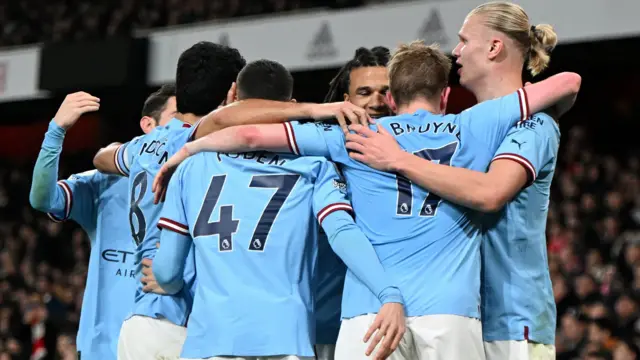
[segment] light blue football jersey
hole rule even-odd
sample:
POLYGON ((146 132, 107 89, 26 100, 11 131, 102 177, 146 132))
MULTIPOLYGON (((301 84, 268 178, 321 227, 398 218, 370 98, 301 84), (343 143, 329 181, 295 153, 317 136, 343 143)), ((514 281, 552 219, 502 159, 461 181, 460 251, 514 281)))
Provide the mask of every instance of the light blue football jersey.
POLYGON ((312 282, 318 252, 316 238, 320 223, 332 212, 340 210, 351 211, 345 188, 332 164, 325 159, 263 152, 241 154, 201 153, 188 158, 178 169, 171 180, 159 226, 193 238, 195 245, 195 263, 198 276, 193 307, 181 356, 185 358, 208 358, 214 356, 268 356, 283 355, 314 356, 315 330, 314 302, 312 282))
POLYGON ((483 334, 485 341, 514 340, 529 340, 550 345, 555 345, 556 309, 548 266, 546 238, 545 234, 551 185, 555 170, 560 139, 560 131, 554 119, 543 113, 537 113, 530 119, 512 128, 496 153, 494 160, 505 159, 520 163, 528 173, 530 183, 498 213, 486 215, 486 229, 481 249, 483 270, 482 281, 482 312, 483 334))
POLYGON ((103 174, 95 170, 73 175, 67 179, 58 181, 56 188, 55 181, 58 176, 58 163, 65 132, 52 121, 46 134, 43 145, 34 169, 31 198, 39 203, 39 208, 49 212, 49 217, 55 221, 74 220, 86 231, 91 243, 91 250, 76 345, 83 358, 112 360, 116 359, 118 338, 121 326, 132 305, 135 288, 134 269, 134 248, 126 221, 128 205, 127 196, 127 180, 119 176, 103 174))
POLYGON ((115 159, 118 170, 124 175, 129 177, 128 187, 129 201, 128 218, 127 222, 130 226, 130 233, 136 246, 135 254, 137 287, 133 309, 130 315, 140 315, 155 318, 163 318, 177 325, 184 326, 188 318, 193 299, 192 288, 195 281, 193 254, 188 257, 184 275, 185 285, 181 291, 174 295, 160 295, 142 292, 143 285, 140 281, 142 268, 141 260, 145 258, 153 259, 157 250, 156 245, 160 240, 160 231, 157 226, 163 204, 154 205, 152 188, 153 180, 161 167, 167 159, 178 151, 185 144, 192 134, 192 130, 190 125, 174 118, 167 125, 158 127, 148 134, 136 138, 118 148, 115 159))
POLYGON ((127 180, 119 176, 103 174, 95 170, 73 175, 69 179, 59 181, 59 185, 64 191, 67 205, 64 212, 49 214, 50 218, 56 221, 68 219, 74 220, 86 231, 91 243, 88 271, 83 299, 77 342, 77 348, 84 358, 116 359, 118 338, 121 326, 132 304, 135 289, 134 254, 135 248, 132 243, 129 230, 125 224, 128 205, 126 198, 127 190, 127 180))
MULTIPOLYGON (((347 181, 349 196, 356 214, 356 222, 372 243, 385 269, 399 286, 405 301, 407 316, 419 316, 437 314, 449 314, 478 318, 480 314, 480 245, 482 224, 478 215, 465 208, 443 200, 438 196, 413 185, 408 179, 390 173, 380 172, 350 158, 344 145, 344 135, 339 127, 319 124, 301 124, 293 122, 284 125, 291 151, 296 154, 312 156, 324 156, 340 164, 347 181)), ((525 90, 521 90, 501 98, 481 103, 457 115, 437 115, 421 110, 416 112, 377 120, 393 135, 404 150, 426 159, 442 164, 485 171, 497 149, 511 127, 518 122, 529 118, 525 90)), ((380 301, 348 270, 343 295, 342 318, 348 318, 379 311, 380 301)))

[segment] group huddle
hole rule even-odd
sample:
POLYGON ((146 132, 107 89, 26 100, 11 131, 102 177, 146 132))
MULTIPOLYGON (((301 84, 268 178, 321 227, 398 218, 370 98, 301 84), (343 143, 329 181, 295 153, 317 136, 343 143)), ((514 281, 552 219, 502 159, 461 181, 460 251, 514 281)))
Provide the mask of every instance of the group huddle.
POLYGON ((101 100, 85 92, 69 94, 49 126, 34 172, 30 203, 56 221, 75 219, 92 238, 92 251, 77 343, 80 359, 335 359, 339 360, 376 359, 555 359, 556 312, 547 263, 545 231, 551 182, 554 174, 560 136, 557 120, 574 104, 582 80, 576 73, 561 73, 524 87, 521 74, 525 65, 535 76, 546 68, 557 37, 549 25, 532 26, 522 7, 508 2, 490 2, 471 10, 464 23, 453 55, 459 66, 460 84, 475 94, 478 104, 458 114, 445 114, 452 60, 436 46, 415 41, 398 47, 392 55, 385 48, 359 49, 332 82, 325 104, 299 103, 292 99, 293 77, 277 62, 262 59, 247 64, 236 48, 199 41, 180 55, 174 85, 164 86, 145 101, 140 122, 144 135, 100 149, 93 160, 96 169, 57 182, 58 163, 65 133, 84 113, 99 110, 101 100), (101 262, 106 248, 134 254, 127 263, 101 262), (135 277, 114 276, 114 266, 135 267, 135 277))

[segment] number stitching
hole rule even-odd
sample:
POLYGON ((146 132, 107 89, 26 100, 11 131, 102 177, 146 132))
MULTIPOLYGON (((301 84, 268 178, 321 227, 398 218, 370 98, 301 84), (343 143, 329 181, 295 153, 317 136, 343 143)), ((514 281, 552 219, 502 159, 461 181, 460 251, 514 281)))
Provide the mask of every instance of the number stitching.
POLYGON ((133 179, 133 184, 130 195, 129 219, 130 229, 134 242, 138 247, 143 241, 146 234, 146 220, 143 212, 139 205, 146 193, 148 182, 147 176, 145 171, 138 172, 133 179), (136 232, 133 222, 133 216, 135 215, 138 225, 138 231, 136 232), (140 191, 137 197, 135 195, 137 186, 140 186, 140 191))
POLYGON ((219 220, 211 222, 209 222, 214 211, 225 184, 226 180, 226 175, 218 175, 212 177, 206 194, 204 198, 194 226, 194 238, 202 236, 218 235, 218 251, 223 252, 229 252, 233 250, 233 236, 237 231, 240 220, 233 220, 233 205, 228 204, 220 205, 219 220))
MULTIPOLYGON (((412 181, 403 176, 396 174, 397 192, 396 215, 403 216, 411 216, 413 212, 413 194, 412 181)), ((454 141, 437 148, 429 148, 416 151, 413 154, 426 160, 432 161, 440 164, 449 166, 458 148, 459 142, 454 141)), ((432 192, 427 192, 427 195, 421 205, 419 216, 424 217, 431 217, 436 216, 438 208, 443 198, 432 192)))
POLYGON ((249 185, 250 188, 254 188, 277 189, 266 205, 259 220, 249 243, 249 251, 264 251, 269 234, 273 225, 279 214, 281 207, 283 206, 301 176, 297 174, 274 174, 272 175, 254 175, 249 185))
MULTIPOLYGON (((198 214, 194 229, 194 238, 202 236, 218 235, 218 252, 229 252, 233 250, 233 236, 237 231, 241 220, 233 219, 233 210, 235 205, 228 204, 216 206, 223 189, 227 175, 217 175, 212 178, 198 214), (217 206, 220 210, 219 220, 212 222, 208 222, 217 206)), ((264 252, 272 226, 279 214, 282 207, 300 178, 299 174, 271 174, 269 175, 253 175, 249 184, 249 188, 276 189, 263 210, 249 242, 248 251, 264 252)))

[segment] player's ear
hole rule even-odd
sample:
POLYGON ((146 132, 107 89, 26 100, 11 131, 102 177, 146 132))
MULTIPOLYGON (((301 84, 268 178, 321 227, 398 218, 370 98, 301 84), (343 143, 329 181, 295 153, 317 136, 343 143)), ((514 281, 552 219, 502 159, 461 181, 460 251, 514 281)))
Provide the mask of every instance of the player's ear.
POLYGON ((348 93, 344 93, 343 96, 344 101, 349 101, 350 98, 348 93))
POLYGON ((491 60, 495 60, 499 55, 503 49, 504 47, 504 43, 498 38, 493 38, 490 43, 490 46, 488 54, 488 59, 491 60))
POLYGON ((143 132, 146 134, 150 133, 156 126, 157 125, 155 119, 152 118, 148 116, 143 116, 140 120, 140 126, 143 132))
POLYGON ((385 96, 385 101, 393 113, 397 113, 397 107, 392 95, 390 91, 387 91, 387 92, 385 96))
POLYGON ((448 100, 449 94, 450 96, 451 89, 450 87, 446 87, 442 92, 441 96, 440 107, 441 113, 445 113, 447 108, 448 100))

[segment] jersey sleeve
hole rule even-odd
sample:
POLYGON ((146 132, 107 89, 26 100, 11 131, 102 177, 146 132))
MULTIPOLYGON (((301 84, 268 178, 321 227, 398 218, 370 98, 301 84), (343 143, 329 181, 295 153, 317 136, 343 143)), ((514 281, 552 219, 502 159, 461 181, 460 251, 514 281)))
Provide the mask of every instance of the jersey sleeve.
POLYGON ((52 220, 58 222, 70 219, 75 221, 82 225, 87 225, 91 220, 95 218, 95 206, 97 195, 100 185, 100 179, 96 170, 72 175, 67 179, 58 181, 57 186, 62 190, 64 200, 64 204, 63 208, 49 212, 48 215, 52 220))
POLYGON ((511 94, 492 100, 485 101, 472 107, 461 114, 461 122, 463 126, 469 129, 474 138, 484 143, 488 148, 490 152, 494 152, 498 147, 511 128, 519 122, 524 121, 530 116, 526 92, 524 87, 511 94))
POLYGON ((356 224, 353 219, 353 211, 346 195, 346 184, 340 177, 335 165, 326 160, 322 165, 314 187, 313 202, 317 218, 325 232, 332 250, 342 259, 345 264, 369 289, 379 299, 382 304, 392 302, 403 303, 402 296, 398 287, 394 285, 390 278, 386 273, 371 243, 356 224))
POLYGON ((340 153, 346 151, 344 147, 344 137, 339 126, 330 125, 319 123, 306 123, 302 124, 298 122, 287 122, 283 124, 285 130, 289 149, 293 154, 307 156, 320 156, 332 159, 339 156, 340 153))
POLYGON ((537 177, 540 171, 549 160, 551 155, 548 147, 549 136, 553 136, 553 134, 548 134, 546 129, 554 129, 539 122, 554 121, 549 117, 544 117, 536 115, 531 119, 517 125, 511 129, 499 147, 492 161, 504 159, 514 161, 523 167, 526 171, 528 180, 526 186, 531 185, 537 177))
POLYGON ((328 161, 323 161, 314 187, 313 200, 313 209, 320 224, 322 225, 323 220, 330 214, 336 211, 345 211, 353 215, 353 210, 351 204, 346 195, 346 183, 340 175, 335 164, 328 161))
POLYGON ((158 224, 159 229, 167 230, 186 236, 190 235, 183 198, 182 197, 184 166, 184 162, 176 171, 169 182, 166 195, 165 202, 163 206, 158 224))
POLYGON ((117 169, 120 174, 128 177, 130 173, 130 168, 133 161, 139 152, 139 150, 142 145, 141 137, 136 137, 130 141, 119 146, 115 153, 115 157, 114 161, 117 169))

